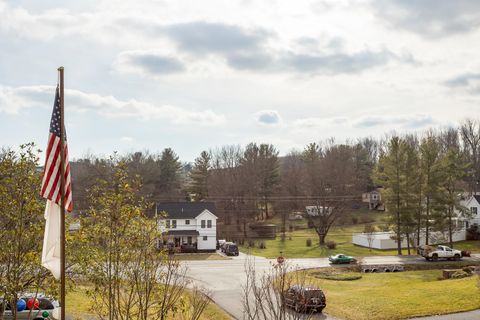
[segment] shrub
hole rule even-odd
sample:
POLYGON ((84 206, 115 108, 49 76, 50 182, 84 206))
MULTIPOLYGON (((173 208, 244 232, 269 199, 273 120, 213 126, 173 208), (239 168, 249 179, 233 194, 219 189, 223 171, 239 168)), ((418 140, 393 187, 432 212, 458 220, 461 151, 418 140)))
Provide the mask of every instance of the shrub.
POLYGON ((458 279, 468 277, 470 276, 470 274, 462 270, 459 270, 452 274, 451 278, 454 279, 458 279))
POLYGON ((480 240, 480 229, 478 225, 471 225, 467 230, 466 240, 480 240))
POLYGON ((359 219, 357 217, 353 217, 351 218, 352 220, 352 224, 358 224, 359 219))
POLYGON ((258 246, 260 250, 261 249, 266 249, 266 245, 264 241, 261 241, 258 246))
POLYGON ((306 245, 307 247, 311 247, 312 245, 312 241, 310 238, 306 240, 306 245))
POLYGON ((330 249, 336 249, 336 244, 337 246, 336 242, 332 241, 327 241, 326 244, 327 248, 330 249))
POLYGON ((317 278, 321 279, 337 281, 350 281, 357 280, 362 278, 362 275, 355 273, 343 273, 323 272, 315 272, 311 274, 317 278))
POLYGON ((470 274, 471 274, 475 271, 475 267, 469 266, 468 267, 464 267, 462 270, 467 273, 470 274))
POLYGON ((248 247, 250 248, 254 248, 255 246, 255 241, 251 240, 248 240, 248 247))

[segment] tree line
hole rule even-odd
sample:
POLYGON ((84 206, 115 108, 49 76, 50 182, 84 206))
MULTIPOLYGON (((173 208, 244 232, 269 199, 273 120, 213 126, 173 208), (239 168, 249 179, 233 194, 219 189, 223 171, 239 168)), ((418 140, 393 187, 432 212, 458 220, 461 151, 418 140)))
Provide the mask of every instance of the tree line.
MULTIPOLYGON (((193 163, 183 163, 173 149, 167 148, 160 153, 152 153, 148 151, 136 152, 118 156, 125 162, 129 172, 140 177, 144 183, 139 193, 147 199, 153 201, 215 201, 222 223, 237 225, 241 230, 248 222, 265 220, 278 213, 304 209, 306 203, 319 205, 319 199, 324 198, 322 206, 329 206, 325 199, 343 196, 357 196, 378 186, 385 186, 387 210, 394 215, 395 225, 398 233, 410 238, 414 233, 409 231, 416 228, 418 234, 419 226, 424 225, 428 234, 431 228, 430 222, 440 210, 439 199, 446 199, 444 192, 450 192, 450 203, 447 211, 459 206, 453 203, 452 196, 462 190, 472 193, 478 191, 480 178, 480 124, 478 120, 467 119, 456 128, 437 128, 420 134, 388 135, 383 138, 361 138, 340 143, 332 139, 310 143, 301 150, 293 150, 281 157, 275 145, 251 142, 245 146, 227 145, 208 150, 202 151, 193 163), (448 177, 444 175, 447 162, 459 164, 460 168, 446 167, 457 172, 448 177), (402 172, 393 172, 391 166, 403 167, 402 172), (393 173, 399 175, 395 186, 393 173), (445 179, 450 179, 450 187, 445 184, 445 179), (308 197, 318 199, 312 202, 308 197), (396 202, 392 202, 396 195, 396 202)), ((77 209, 86 209, 86 194, 96 178, 109 176, 108 161, 91 155, 72 162, 74 197, 77 209)), ((431 223, 438 226, 439 220, 431 223)), ((319 235, 320 240, 325 236, 319 235)))

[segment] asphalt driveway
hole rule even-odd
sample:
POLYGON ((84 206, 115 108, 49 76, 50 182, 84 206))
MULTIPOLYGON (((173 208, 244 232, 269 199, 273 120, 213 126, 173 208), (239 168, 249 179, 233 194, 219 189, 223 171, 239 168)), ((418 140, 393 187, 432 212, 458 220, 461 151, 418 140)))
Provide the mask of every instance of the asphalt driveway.
MULTIPOLYGON (((242 286, 246 283, 245 266, 248 257, 254 262, 257 274, 260 274, 270 269, 275 260, 261 257, 249 256, 240 252, 240 255, 229 260, 210 260, 188 261, 183 262, 190 268, 189 274, 195 283, 208 289, 212 294, 212 298, 219 306, 230 314, 234 319, 243 320, 242 295, 242 286)), ((398 264, 427 263, 424 258, 416 256, 373 256, 364 258, 362 264, 398 264)), ((324 267, 330 266, 327 258, 302 258, 298 259, 287 259, 291 266, 295 266, 301 269, 324 267)), ((480 311, 475 311, 453 315, 449 315, 421 318, 431 320, 446 320, 455 319, 476 320, 480 319, 480 311)), ((319 314, 313 319, 335 319, 327 315, 319 314)), ((480 255, 475 255, 470 259, 480 261, 480 255)))

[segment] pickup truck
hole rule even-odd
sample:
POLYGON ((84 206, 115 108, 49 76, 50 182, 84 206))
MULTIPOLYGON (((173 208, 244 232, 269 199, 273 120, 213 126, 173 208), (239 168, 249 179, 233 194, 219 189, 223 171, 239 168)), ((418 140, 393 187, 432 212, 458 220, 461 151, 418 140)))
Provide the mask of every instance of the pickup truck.
POLYGON ((440 245, 435 248, 427 245, 418 247, 418 253, 422 256, 428 261, 436 261, 439 259, 456 260, 456 261, 460 260, 462 256, 461 251, 450 248, 446 246, 440 245))

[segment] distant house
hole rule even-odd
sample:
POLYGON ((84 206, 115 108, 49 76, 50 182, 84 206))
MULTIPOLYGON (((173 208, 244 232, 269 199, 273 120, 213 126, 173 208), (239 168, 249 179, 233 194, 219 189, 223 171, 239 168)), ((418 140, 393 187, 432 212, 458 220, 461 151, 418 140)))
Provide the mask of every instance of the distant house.
POLYGON ((381 189, 383 188, 375 188, 374 190, 362 194, 362 202, 367 203, 370 210, 373 210, 384 211, 385 209, 381 196, 381 189))
POLYGON ((317 216, 322 215, 325 213, 330 213, 332 212, 332 208, 327 206, 314 205, 312 206, 305 206, 307 215, 314 217, 317 216))
POLYGON ((173 244, 176 247, 186 244, 195 245, 198 251, 211 251, 216 249, 217 232, 216 228, 217 224, 216 222, 217 218, 215 214, 215 207, 214 203, 208 202, 170 202, 166 203, 158 203, 155 211, 159 214, 163 212, 167 215, 159 219, 159 226, 164 235, 164 242, 173 244))
POLYGON ((480 225, 480 195, 472 195, 465 198, 465 199, 461 201, 461 205, 465 207, 469 212, 469 216, 468 214, 464 219, 465 223, 465 227, 468 228, 473 225, 480 225))

